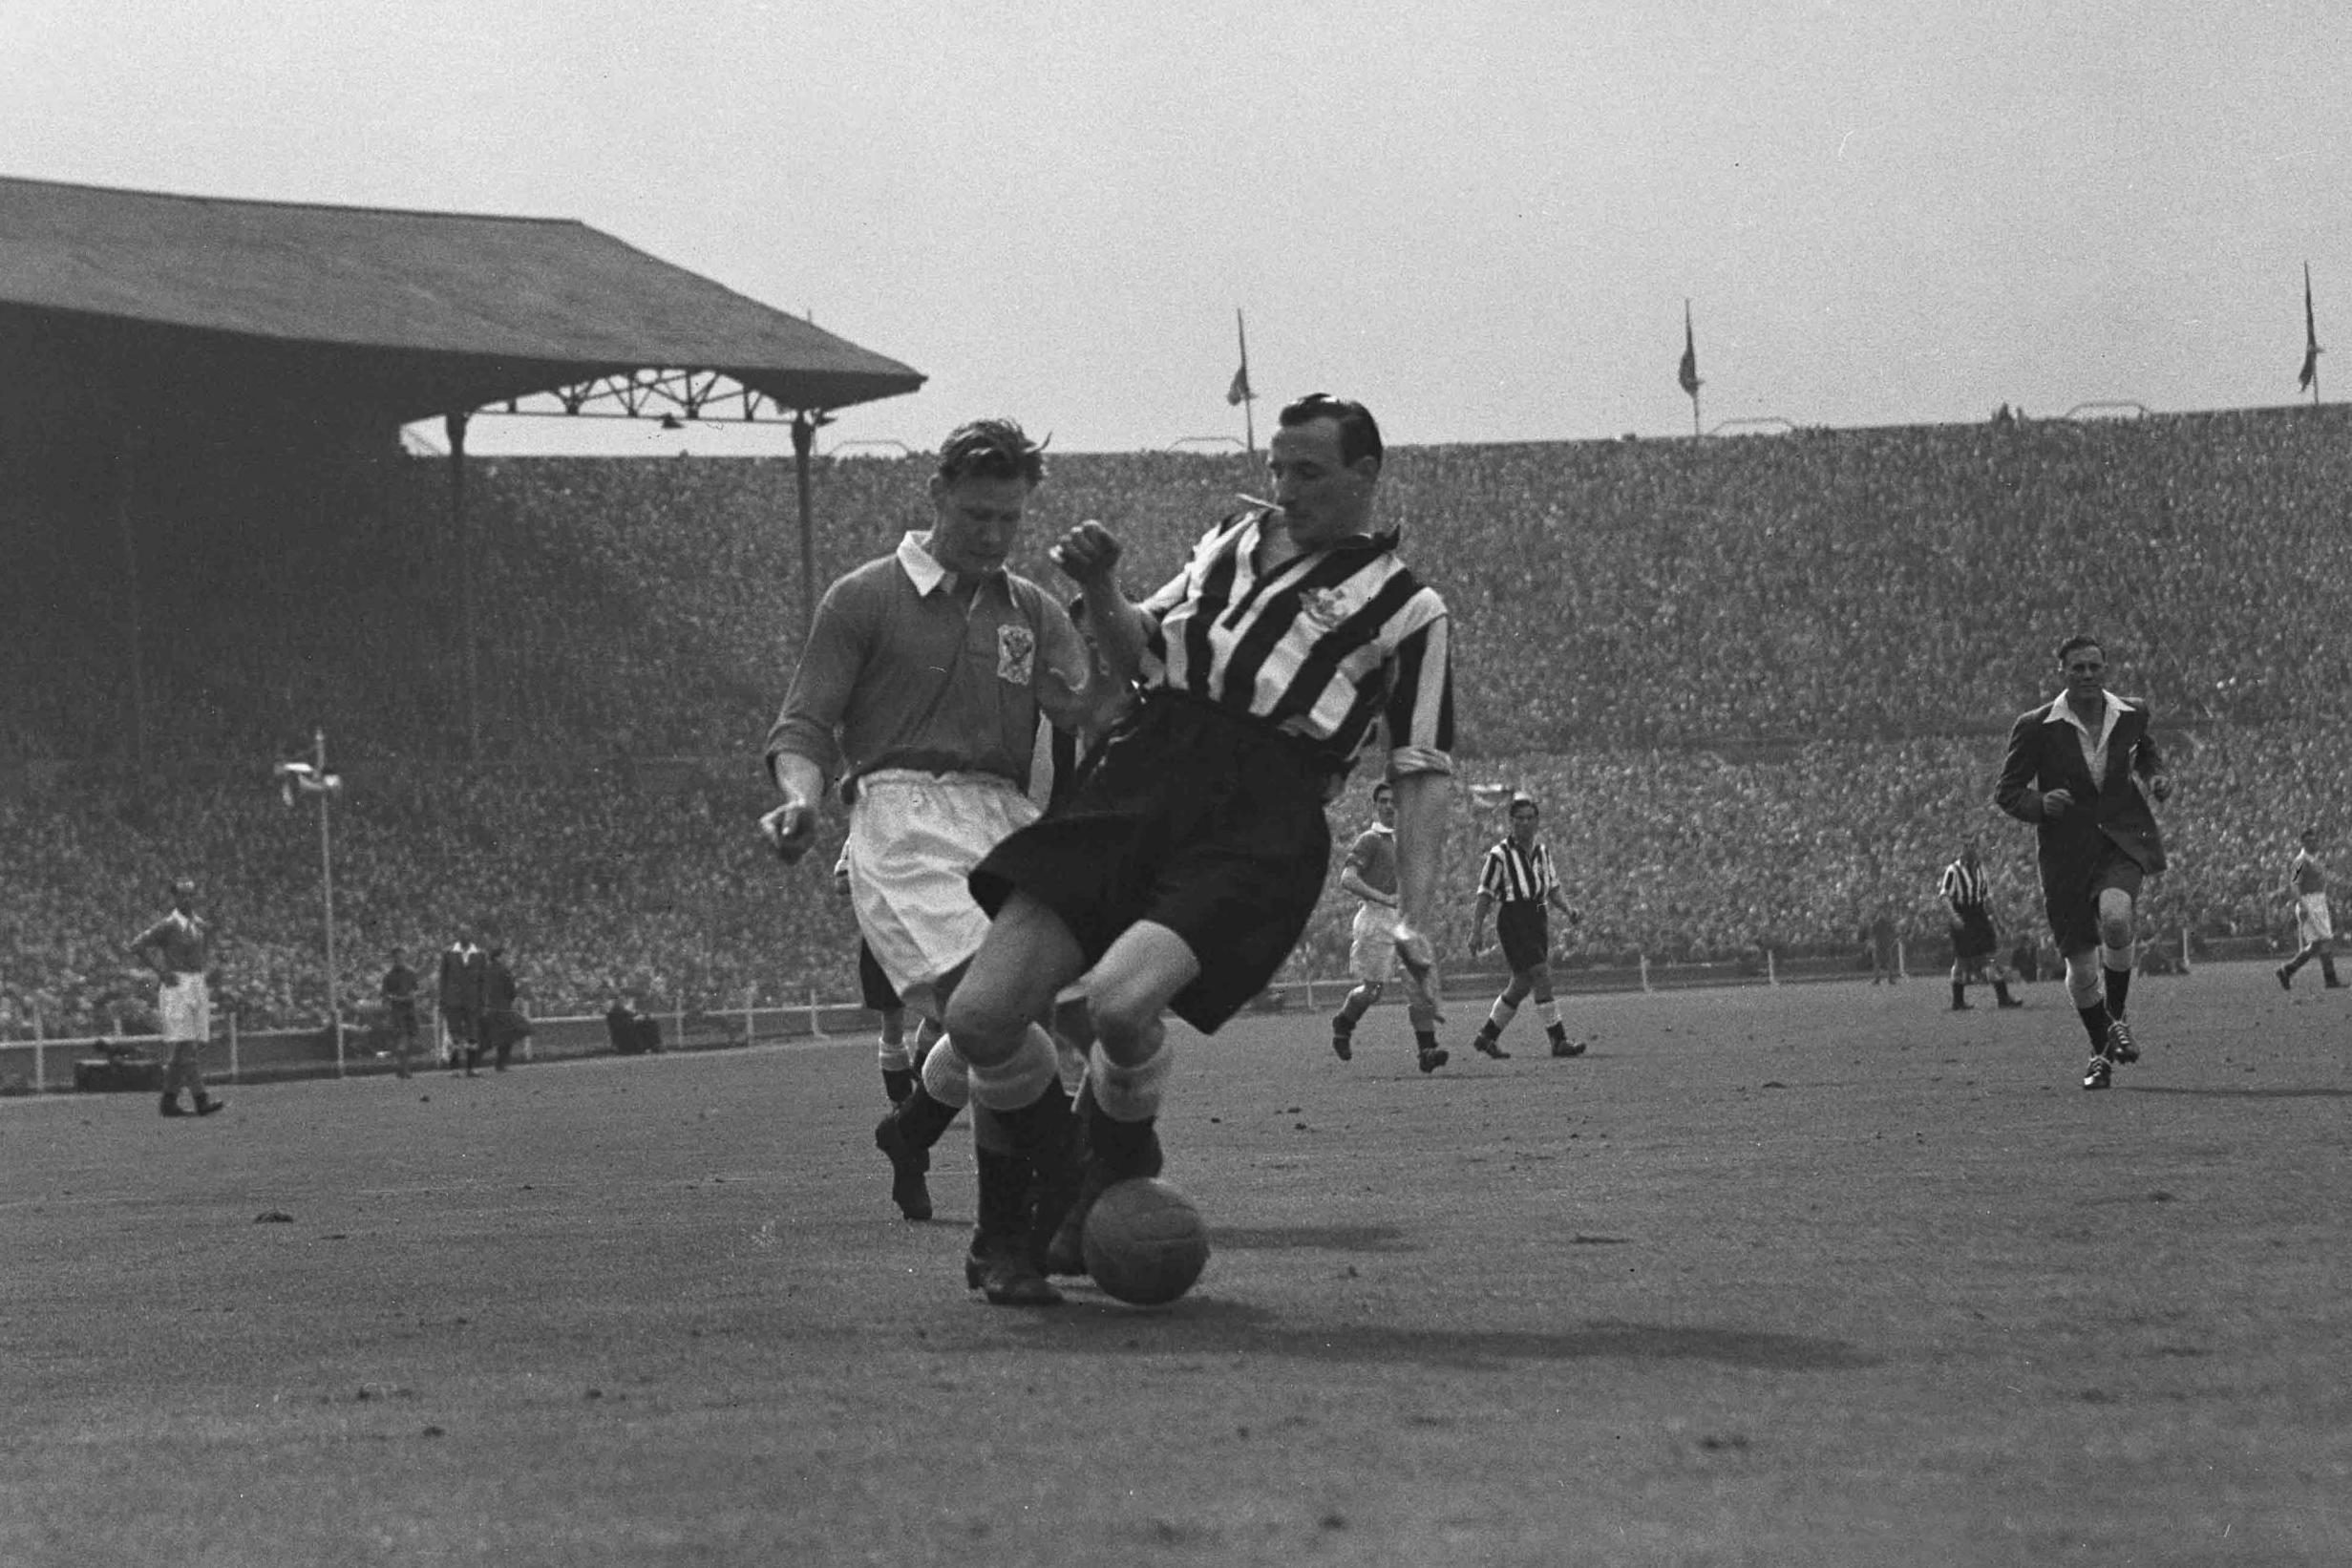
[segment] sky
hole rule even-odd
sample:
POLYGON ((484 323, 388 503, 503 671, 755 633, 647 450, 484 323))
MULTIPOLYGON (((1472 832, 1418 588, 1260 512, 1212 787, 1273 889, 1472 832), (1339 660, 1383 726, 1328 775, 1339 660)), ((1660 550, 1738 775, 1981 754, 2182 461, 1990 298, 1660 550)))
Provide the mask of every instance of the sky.
MULTIPOLYGON (((2106 403, 2167 412, 2295 402, 2308 263, 2322 346, 2340 324, 2344 358, 2321 361, 2320 392, 2352 383, 2352 11, 2319 0, 1618 2, 1164 0, 1152 4, 564 0, 0 0, 0 174, 177 193, 575 219, 918 369, 921 392, 842 411, 819 451, 928 450, 961 419, 1006 413, 1067 452, 1237 443, 1244 417, 1225 401, 1244 314, 1259 442, 1282 400, 1317 389, 1366 400, 1392 444, 1673 436, 1694 425, 1676 373, 1689 302, 1706 430, 1966 422, 2006 404, 2038 417, 2106 403)), ((788 451, 774 435, 481 419, 470 450, 788 451)))

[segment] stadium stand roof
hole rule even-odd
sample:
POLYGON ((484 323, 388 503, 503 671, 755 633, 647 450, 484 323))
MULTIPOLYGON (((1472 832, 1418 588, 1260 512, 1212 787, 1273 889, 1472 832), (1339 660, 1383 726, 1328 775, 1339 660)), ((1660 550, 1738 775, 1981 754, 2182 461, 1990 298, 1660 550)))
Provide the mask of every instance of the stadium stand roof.
POLYGON ((231 398, 245 391, 334 401, 400 422, 472 410, 607 375, 655 368, 721 373, 792 410, 829 410, 917 390, 925 378, 915 371, 573 221, 214 199, 0 178, 0 317, 18 340, 36 335, 63 353, 97 353, 126 375, 153 371, 161 360, 231 398))

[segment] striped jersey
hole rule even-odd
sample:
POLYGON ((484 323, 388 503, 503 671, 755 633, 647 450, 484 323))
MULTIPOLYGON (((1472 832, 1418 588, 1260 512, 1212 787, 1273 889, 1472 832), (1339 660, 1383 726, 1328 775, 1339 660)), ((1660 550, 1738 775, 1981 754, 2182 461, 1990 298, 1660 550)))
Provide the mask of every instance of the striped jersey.
POLYGON ((1548 847, 1539 840, 1531 848, 1522 848, 1515 837, 1507 837, 1488 850, 1481 871, 1478 893, 1501 903, 1540 901, 1559 886, 1548 847))
POLYGON ((1983 907, 1989 895, 1989 879, 1981 864, 1973 869, 1963 861, 1956 860, 1944 869, 1939 886, 1939 895, 1957 911, 1983 907))
POLYGON ((1250 510, 1212 527, 1182 570, 1139 607, 1157 624, 1142 660, 1145 686, 1195 695, 1250 714, 1306 741, 1342 768, 1372 742, 1376 727, 1385 734, 1392 773, 1451 773, 1453 723, 1449 612, 1442 599, 1395 557, 1397 535, 1358 536, 1300 555, 1264 573, 1256 566, 1266 513, 1250 510))

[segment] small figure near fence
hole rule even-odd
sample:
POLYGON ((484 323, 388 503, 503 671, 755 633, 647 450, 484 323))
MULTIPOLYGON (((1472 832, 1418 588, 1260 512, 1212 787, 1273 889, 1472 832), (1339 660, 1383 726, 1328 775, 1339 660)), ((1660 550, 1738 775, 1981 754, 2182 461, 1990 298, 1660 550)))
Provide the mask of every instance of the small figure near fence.
POLYGON ((480 1041, 473 1055, 476 1063, 484 1049, 493 1053, 495 1071, 507 1071, 511 1050, 531 1035, 531 1025, 519 1008, 519 985, 505 956, 505 946, 494 944, 487 949, 483 969, 480 1041))
POLYGON ((411 1058, 419 1035, 416 1004, 419 983, 416 973, 405 964, 403 951, 397 948, 391 950, 391 964, 379 985, 384 1009, 383 1034, 393 1054, 397 1076, 404 1079, 412 1076, 411 1058))
POLYGON ((1982 866, 1977 840, 1967 839, 1959 858, 1944 868, 1938 889, 1954 917, 1950 934, 1955 957, 1950 976, 1952 1010, 1970 1010, 1964 992, 1970 980, 1990 981, 2000 1008, 2012 1008, 2024 1006, 2008 993, 2009 972, 1998 958, 1999 938, 1990 914, 1990 878, 1982 866))
POLYGON ((193 881, 182 878, 172 885, 172 911, 138 935, 130 945, 133 955, 152 967, 159 979, 159 1005, 164 1047, 160 1111, 164 1116, 187 1115, 178 1101, 182 1088, 191 1091, 195 1115, 205 1116, 224 1109, 224 1103, 207 1095, 201 1065, 201 1051, 210 1035, 210 997, 207 972, 210 955, 210 927, 193 909, 196 889, 193 881))
POLYGON ((624 994, 616 998, 604 1015, 610 1043, 618 1054, 660 1053, 664 1049, 658 1019, 637 1010, 634 996, 624 994))
POLYGON ((2316 829, 2306 829, 2300 834, 2299 849, 2289 867, 2288 894, 2294 905, 2299 951, 2275 972, 2282 989, 2292 989, 2293 975, 2315 957, 2320 964, 2324 988, 2343 988, 2334 964, 2332 919, 2326 888, 2326 873, 2316 853, 2320 839, 2316 829))

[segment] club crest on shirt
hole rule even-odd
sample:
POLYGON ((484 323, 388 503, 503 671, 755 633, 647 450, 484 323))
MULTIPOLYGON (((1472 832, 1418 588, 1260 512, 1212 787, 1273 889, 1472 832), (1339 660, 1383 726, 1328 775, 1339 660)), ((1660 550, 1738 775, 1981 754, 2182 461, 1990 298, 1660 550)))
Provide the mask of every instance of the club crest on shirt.
POLYGON ((1027 686, 1032 682, 1036 640, 1034 632, 1026 625, 1006 625, 998 628, 999 657, 997 673, 1002 681, 1027 686))
POLYGON ((1302 616, 1319 628, 1327 629, 1337 625, 1350 612, 1346 594, 1341 588, 1327 587, 1302 592, 1300 603, 1302 616))

